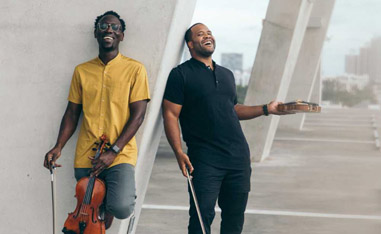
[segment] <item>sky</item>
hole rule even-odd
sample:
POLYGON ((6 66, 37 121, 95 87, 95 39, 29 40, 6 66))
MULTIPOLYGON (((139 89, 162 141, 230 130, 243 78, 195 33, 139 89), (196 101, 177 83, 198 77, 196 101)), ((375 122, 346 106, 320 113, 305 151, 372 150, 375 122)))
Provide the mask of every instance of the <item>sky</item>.
MULTIPOLYGON (((262 29, 262 20, 265 18, 269 0, 238 0, 234 1, 228 0, 198 0, 196 6, 192 23, 201 22, 207 25, 214 35, 216 39, 216 50, 213 58, 219 63, 221 53, 227 53, 232 52, 239 53, 243 53, 244 61, 244 68, 248 68, 252 66, 254 61, 262 29)), ((322 57, 322 72, 323 76, 330 76, 339 75, 344 73, 344 62, 346 54, 357 53, 359 48, 367 43, 375 36, 381 36, 381 0, 336 0, 335 6, 327 34, 327 39, 323 48, 322 57)))

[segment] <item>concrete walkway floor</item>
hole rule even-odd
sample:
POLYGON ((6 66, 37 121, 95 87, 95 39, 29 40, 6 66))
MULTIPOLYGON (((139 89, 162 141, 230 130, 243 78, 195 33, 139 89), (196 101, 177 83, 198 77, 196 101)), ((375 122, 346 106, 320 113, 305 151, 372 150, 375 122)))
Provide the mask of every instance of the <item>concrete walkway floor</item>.
MULTIPOLYGON (((308 115, 302 131, 279 129, 269 157, 263 162, 253 164, 252 187, 245 217, 244 234, 381 234, 381 151, 376 147, 373 121, 381 116, 380 112, 365 110, 334 110, 328 109, 319 114, 312 114, 308 115)), ((187 234, 188 212, 188 199, 186 180, 180 173, 177 163, 169 146, 163 136, 155 163, 137 230, 137 234, 187 234)), ((220 213, 217 213, 212 228, 212 233, 219 233, 220 213)))

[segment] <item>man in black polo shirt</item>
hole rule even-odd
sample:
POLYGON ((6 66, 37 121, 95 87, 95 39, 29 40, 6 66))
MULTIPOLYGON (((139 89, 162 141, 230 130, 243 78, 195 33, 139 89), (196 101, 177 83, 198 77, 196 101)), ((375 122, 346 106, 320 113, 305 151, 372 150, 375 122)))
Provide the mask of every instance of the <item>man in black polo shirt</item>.
MULTIPOLYGON (((275 114, 285 114, 277 111, 278 102, 272 102, 262 106, 246 106, 237 104, 237 97, 234 77, 231 71, 216 64, 212 59, 212 55, 215 49, 215 40, 210 30, 204 24, 198 23, 189 28, 185 35, 185 40, 191 54, 192 58, 172 70, 169 76, 163 100, 163 111, 165 130, 169 142, 176 156, 180 169, 185 177, 187 166, 193 177, 193 181, 206 231, 210 234, 210 227, 215 215, 214 208, 218 197, 218 204, 222 211, 221 234, 238 234, 242 232, 245 210, 250 189, 250 177, 251 173, 249 148, 241 128, 239 120, 251 119, 262 115, 275 114), (178 120, 180 121, 183 139, 186 143, 188 150, 186 155, 182 150, 178 120)), ((190 217, 188 229, 189 234, 202 233, 193 200, 191 197, 189 213, 190 217)))

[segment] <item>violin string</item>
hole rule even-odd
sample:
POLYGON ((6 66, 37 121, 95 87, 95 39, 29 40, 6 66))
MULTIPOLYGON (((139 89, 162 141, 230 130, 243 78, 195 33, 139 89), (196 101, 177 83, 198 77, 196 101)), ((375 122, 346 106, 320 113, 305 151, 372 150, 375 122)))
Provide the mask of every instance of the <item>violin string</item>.
POLYGON ((82 214, 84 214, 86 210, 87 207, 86 206, 87 192, 87 190, 86 190, 84 199, 83 199, 81 207, 81 213, 80 212, 81 217, 81 221, 85 221, 83 220, 83 216, 82 214))
POLYGON ((89 205, 87 204, 90 204, 89 199, 89 191, 91 191, 93 186, 91 185, 93 185, 92 181, 93 177, 92 176, 88 182, 88 185, 86 191, 84 199, 81 206, 80 213, 80 218, 81 222, 84 222, 85 220, 85 216, 88 220, 88 215, 84 215, 82 214, 86 214, 90 213, 88 211, 89 205))
POLYGON ((81 216, 80 218, 82 222, 85 221, 84 218, 85 216, 82 214, 87 214, 88 212, 88 207, 89 201, 88 203, 89 197, 89 191, 92 190, 92 185, 91 181, 92 177, 91 177, 88 182, 88 184, 85 194, 84 201, 83 199, 80 211, 80 216, 81 216))
MULTIPOLYGON (((88 185, 86 190, 84 199, 82 203, 81 209, 81 213, 88 213, 86 212, 88 208, 88 204, 90 204, 90 203, 95 182, 95 176, 93 176, 89 178, 88 185)), ((99 157, 101 153, 100 153, 103 149, 106 142, 102 141, 101 140, 100 147, 101 148, 98 148, 95 159, 99 158, 99 157)), ((81 217, 82 218, 83 218, 82 214, 81 217)))

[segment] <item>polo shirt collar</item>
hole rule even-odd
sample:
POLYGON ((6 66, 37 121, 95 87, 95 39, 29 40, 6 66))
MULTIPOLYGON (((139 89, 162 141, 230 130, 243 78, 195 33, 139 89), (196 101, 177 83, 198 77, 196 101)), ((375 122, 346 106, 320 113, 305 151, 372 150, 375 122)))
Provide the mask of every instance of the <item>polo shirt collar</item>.
MULTIPOLYGON (((120 52, 118 52, 117 56, 108 62, 107 65, 110 65, 118 63, 122 58, 122 56, 120 52)), ((98 55, 97 59, 100 64, 104 66, 105 66, 103 62, 99 57, 98 55)))
MULTIPOLYGON (((201 65, 204 67, 209 69, 204 63, 192 57, 190 60, 191 61, 194 63, 201 65)), ((216 69, 217 65, 213 59, 212 61, 214 69, 216 69)))

